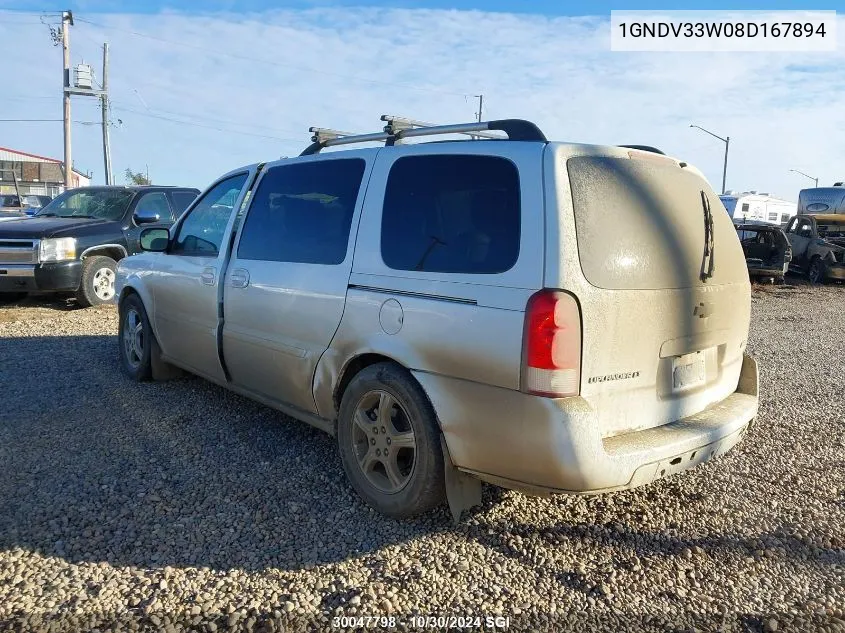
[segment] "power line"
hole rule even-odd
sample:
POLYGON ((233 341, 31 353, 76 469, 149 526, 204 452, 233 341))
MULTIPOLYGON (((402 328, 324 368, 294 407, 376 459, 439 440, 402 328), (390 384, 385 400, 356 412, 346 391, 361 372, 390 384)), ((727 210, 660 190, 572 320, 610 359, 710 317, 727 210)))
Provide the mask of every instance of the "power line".
MULTIPOLYGON (((238 121, 230 119, 224 119, 213 117, 203 114, 178 112, 157 108, 147 108, 147 113, 163 115, 170 115, 187 118, 190 121, 196 119, 217 123, 230 124, 235 126, 286 133, 297 134, 298 132, 267 126, 259 125, 252 123, 242 123, 238 121)), ((125 106, 120 102, 110 101, 116 107, 130 112, 145 113, 142 111, 137 111, 125 106)))
POLYGON ((86 23, 105 30, 110 30, 127 33, 135 36, 173 45, 186 47, 220 57, 227 57, 242 61, 246 61, 293 69, 298 71, 318 74, 378 85, 393 87, 402 87, 414 90, 461 97, 475 96, 470 93, 448 91, 402 83, 377 80, 301 66, 265 59, 225 52, 188 43, 164 38, 114 26, 107 26, 83 18, 75 17, 76 21, 86 23))
POLYGON ((196 122, 183 120, 147 112, 143 112, 121 106, 114 106, 113 110, 132 113, 140 116, 152 118, 194 127, 209 129, 224 132, 230 132, 243 135, 256 137, 297 143, 301 143, 303 139, 296 139, 246 132, 240 130, 201 124, 196 122))

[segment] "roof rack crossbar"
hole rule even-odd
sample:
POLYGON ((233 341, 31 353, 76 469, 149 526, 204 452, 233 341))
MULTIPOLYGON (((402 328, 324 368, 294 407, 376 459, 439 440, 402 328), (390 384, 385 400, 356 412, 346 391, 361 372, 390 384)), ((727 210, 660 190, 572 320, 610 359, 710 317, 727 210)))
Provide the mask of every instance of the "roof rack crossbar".
POLYGON ((328 128, 310 127, 312 144, 302 152, 301 156, 316 154, 326 147, 349 144, 384 141, 388 147, 401 142, 405 138, 449 134, 465 134, 477 137, 499 140, 526 141, 547 141, 545 136, 536 125, 528 121, 517 119, 511 119, 443 125, 437 125, 393 115, 382 115, 381 120, 386 122, 383 132, 364 134, 350 134, 328 128), (507 136, 495 133, 504 132, 507 136))
MULTIPOLYGON (((445 134, 467 134, 477 137, 498 140, 507 140, 508 137, 492 132, 488 132, 488 122, 478 122, 461 124, 439 125, 392 115, 382 115, 381 120, 387 122, 383 130, 394 137, 394 143, 404 138, 411 137, 445 134)), ((388 145, 393 144, 388 141, 388 145)))

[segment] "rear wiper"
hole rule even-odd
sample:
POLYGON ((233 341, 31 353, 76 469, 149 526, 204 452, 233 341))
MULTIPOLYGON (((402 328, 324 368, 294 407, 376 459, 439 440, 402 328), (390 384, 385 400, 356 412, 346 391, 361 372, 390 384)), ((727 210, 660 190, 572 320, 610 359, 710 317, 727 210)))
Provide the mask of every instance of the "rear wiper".
POLYGON ((713 219, 709 199, 704 190, 701 190, 701 196, 704 215, 705 235, 705 244, 700 277, 702 281, 706 281, 713 276, 714 266, 714 242, 713 219))

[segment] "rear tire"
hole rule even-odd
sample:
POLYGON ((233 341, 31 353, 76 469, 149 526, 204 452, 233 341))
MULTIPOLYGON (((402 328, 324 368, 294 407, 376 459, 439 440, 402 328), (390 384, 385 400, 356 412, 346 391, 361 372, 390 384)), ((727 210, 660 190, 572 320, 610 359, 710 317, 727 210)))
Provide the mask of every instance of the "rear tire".
POLYGON ((114 286, 117 264, 112 258, 104 256, 92 256, 83 261, 82 275, 80 286, 76 294, 76 298, 79 305, 85 308, 110 303, 114 300, 115 290, 114 286))
POLYGON ((811 282, 815 284, 822 284, 826 281, 827 266, 818 255, 811 260, 808 272, 808 277, 811 282))
POLYGON ((445 500, 445 475, 439 428, 433 408, 419 385, 406 370, 392 363, 385 362, 366 367, 354 377, 343 394, 339 413, 337 434, 340 456, 346 474, 356 492, 373 508, 386 515, 396 518, 407 518, 420 514, 443 504, 445 500))
POLYGON ((121 368, 128 377, 137 382, 144 382, 152 379, 151 353, 154 336, 143 303, 138 295, 133 293, 128 295, 119 304, 119 324, 118 339, 121 368))

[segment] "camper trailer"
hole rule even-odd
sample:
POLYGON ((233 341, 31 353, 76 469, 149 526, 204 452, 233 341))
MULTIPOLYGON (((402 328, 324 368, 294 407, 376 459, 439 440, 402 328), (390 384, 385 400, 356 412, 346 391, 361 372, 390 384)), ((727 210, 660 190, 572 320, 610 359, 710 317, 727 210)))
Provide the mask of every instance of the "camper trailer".
POLYGON ((773 224, 781 226, 785 225, 797 212, 797 207, 796 203, 772 197, 767 193, 762 193, 755 191, 743 192, 729 191, 719 197, 735 223, 747 223, 751 222, 773 224))
POLYGON ((845 183, 841 182, 837 182, 831 187, 821 187, 804 189, 799 192, 798 205, 798 214, 845 214, 845 183))

